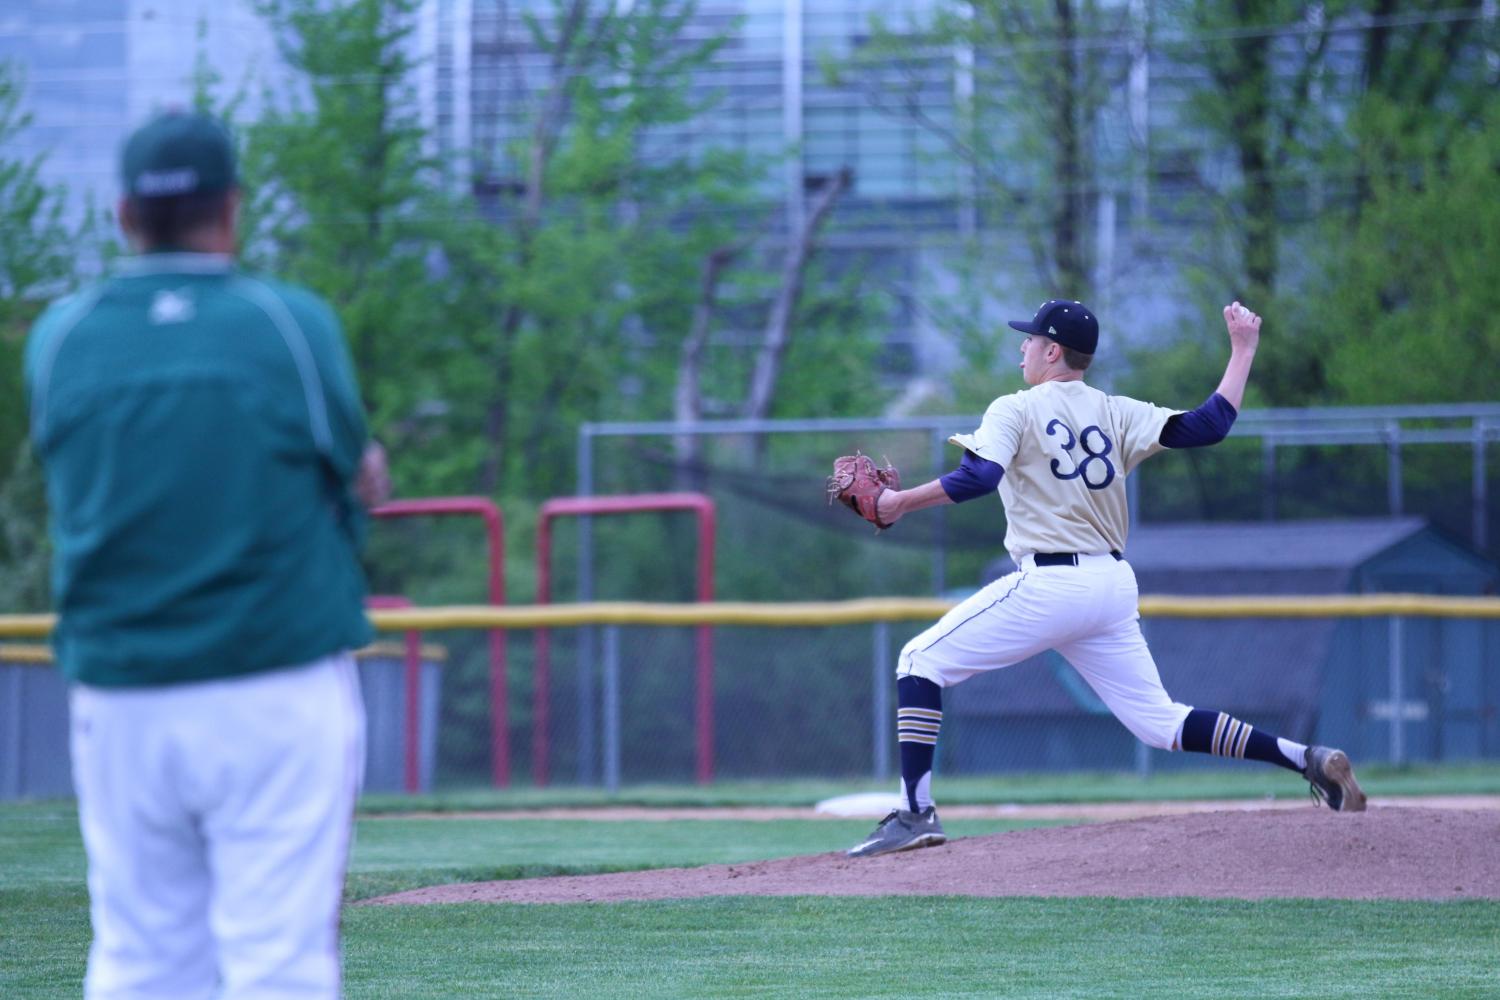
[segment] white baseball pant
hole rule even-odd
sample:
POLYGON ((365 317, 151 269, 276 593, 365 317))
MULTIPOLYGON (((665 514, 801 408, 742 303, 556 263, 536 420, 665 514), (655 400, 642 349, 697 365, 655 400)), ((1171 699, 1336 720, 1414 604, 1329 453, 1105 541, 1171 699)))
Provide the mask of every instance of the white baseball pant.
POLYGON ((947 688, 981 672, 1006 667, 1048 649, 1055 649, 1073 666, 1118 719, 1142 742, 1159 749, 1174 749, 1190 707, 1173 701, 1165 691, 1139 626, 1137 582, 1129 563, 1105 554, 1079 554, 1077 565, 1036 566, 1031 556, 1023 557, 1019 570, 991 583, 961 603, 904 646, 898 662, 897 676, 915 675, 947 688))
POLYGON ((364 715, 353 657, 342 653, 301 666, 231 678, 151 688, 107 689, 76 685, 71 692, 73 770, 86 852, 93 936, 84 988, 87 1000, 153 1000, 219 997, 223 1000, 329 1000, 340 995, 339 915, 355 805, 364 763, 364 715))

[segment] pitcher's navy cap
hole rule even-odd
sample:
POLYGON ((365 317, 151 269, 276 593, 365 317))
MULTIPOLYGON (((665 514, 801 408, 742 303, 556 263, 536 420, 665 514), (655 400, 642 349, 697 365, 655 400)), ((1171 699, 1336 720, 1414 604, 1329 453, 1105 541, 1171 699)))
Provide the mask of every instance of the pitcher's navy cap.
POLYGON ((1031 321, 1017 320, 1009 321, 1009 326, 1025 333, 1048 337, 1062 346, 1086 355, 1094 355, 1098 341, 1098 323, 1092 313, 1080 302, 1068 300, 1050 300, 1042 304, 1031 321))
POLYGON ((237 185, 234 146, 225 127, 212 117, 198 113, 174 111, 159 116, 134 132, 127 141, 121 157, 121 171, 126 195, 136 198, 151 198, 226 191, 237 185))

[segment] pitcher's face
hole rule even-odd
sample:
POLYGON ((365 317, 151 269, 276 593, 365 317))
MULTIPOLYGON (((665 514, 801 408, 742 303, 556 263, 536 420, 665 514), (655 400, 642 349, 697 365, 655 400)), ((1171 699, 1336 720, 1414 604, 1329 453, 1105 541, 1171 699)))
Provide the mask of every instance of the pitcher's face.
POLYGON ((1026 384, 1034 386, 1041 383, 1045 371, 1051 363, 1048 357, 1050 347, 1055 346, 1048 338, 1033 334, 1026 337, 1022 342, 1020 367, 1026 384))

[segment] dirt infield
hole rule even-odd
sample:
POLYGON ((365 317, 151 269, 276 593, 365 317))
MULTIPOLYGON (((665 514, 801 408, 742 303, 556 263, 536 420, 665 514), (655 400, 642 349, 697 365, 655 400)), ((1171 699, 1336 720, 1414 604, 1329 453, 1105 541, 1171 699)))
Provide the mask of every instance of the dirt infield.
POLYGON ((1065 896, 1400 899, 1500 898, 1500 811, 1486 809, 1374 808, 1362 814, 1337 814, 1306 806, 1294 809, 1201 812, 1062 827, 1026 829, 982 837, 959 838, 942 847, 855 861, 836 853, 740 864, 438 886, 369 900, 374 905, 474 902, 595 902, 739 895, 878 895, 1065 896))

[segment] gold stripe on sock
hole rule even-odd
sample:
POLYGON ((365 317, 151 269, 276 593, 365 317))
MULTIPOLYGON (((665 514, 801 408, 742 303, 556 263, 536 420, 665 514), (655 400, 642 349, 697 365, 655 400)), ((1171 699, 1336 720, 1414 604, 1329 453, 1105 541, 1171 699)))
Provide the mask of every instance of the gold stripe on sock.
POLYGON ((1220 712, 1217 716, 1214 732, 1210 744, 1210 753, 1216 755, 1220 753, 1219 747, 1220 747, 1221 736, 1226 726, 1228 717, 1226 713, 1220 712))
POLYGON ((1224 756, 1234 756, 1234 749, 1247 727, 1243 721, 1234 718, 1232 732, 1227 736, 1224 747, 1224 756))
POLYGON ((1243 724, 1242 731, 1236 745, 1234 755, 1238 758, 1243 759, 1248 744, 1248 740, 1254 728, 1248 724, 1243 724))

